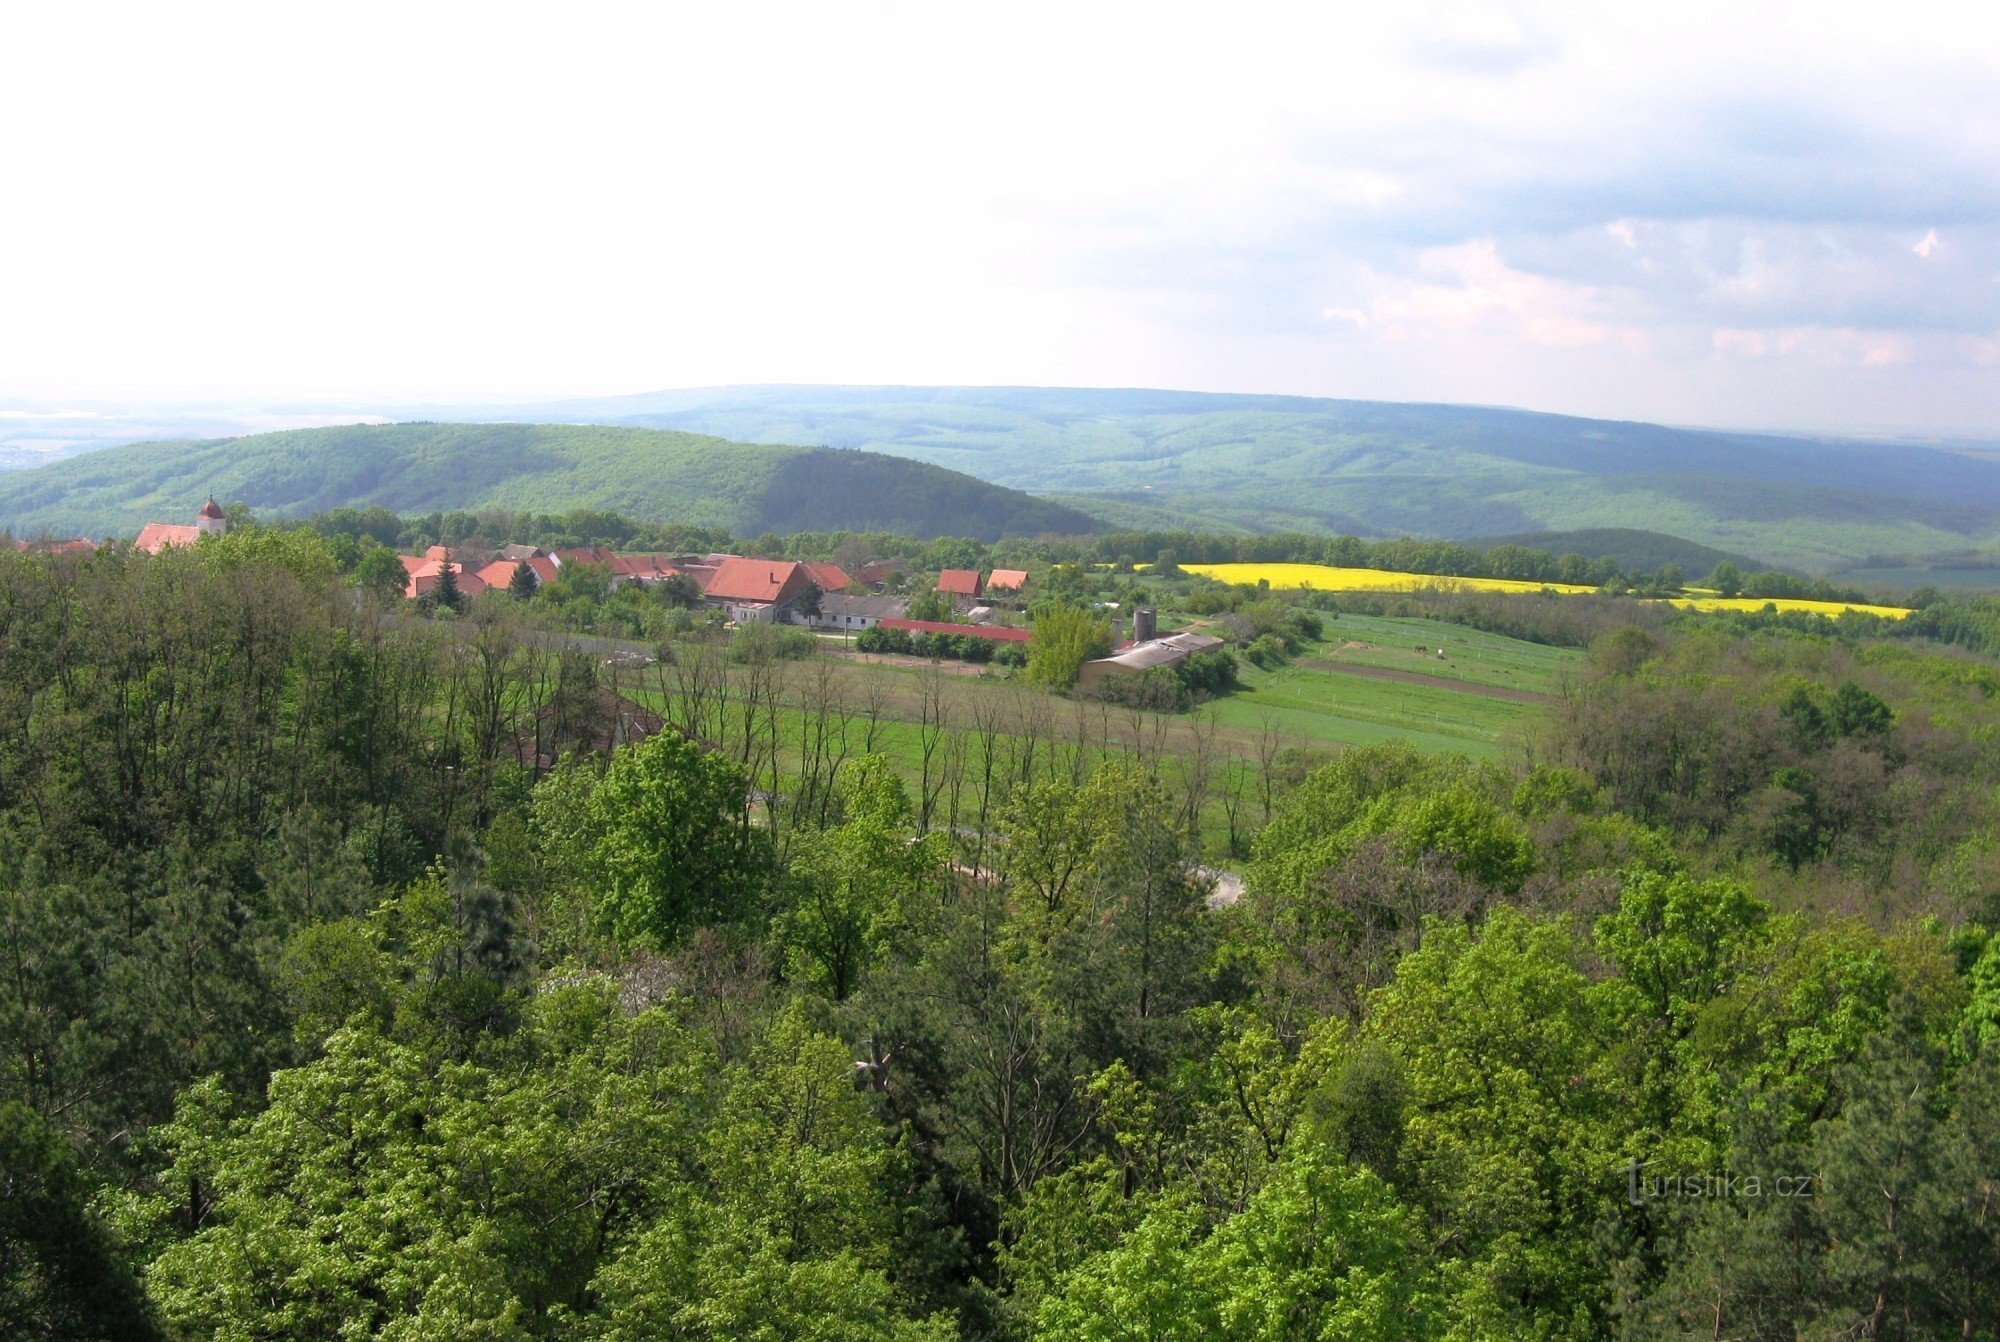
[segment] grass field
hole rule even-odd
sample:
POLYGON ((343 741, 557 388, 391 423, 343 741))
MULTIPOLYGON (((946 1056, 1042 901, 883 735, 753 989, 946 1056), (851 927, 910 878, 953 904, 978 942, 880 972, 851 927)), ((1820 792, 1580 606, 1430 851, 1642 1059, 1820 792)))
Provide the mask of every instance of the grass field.
MULTIPOLYGON (((1589 593, 1597 589, 1578 585, 1473 577, 1445 577, 1396 571, 1296 563, 1242 563, 1192 564, 1180 565, 1185 571, 1231 584, 1266 582, 1275 590, 1360 591, 1414 591, 1428 589, 1522 593, 1548 590, 1568 594, 1589 593)), ((1903 618, 1910 611, 1892 606, 1799 599, 1731 598, 1703 596, 1672 599, 1672 604, 1691 610, 1759 610, 1769 603, 1781 610, 1803 610, 1833 616, 1849 609, 1890 618, 1903 618)))
MULTIPOLYGON (((1347 746, 1401 742, 1426 750, 1498 759, 1545 708, 1533 698, 1554 692, 1582 655, 1428 620, 1343 615, 1327 622, 1327 638, 1285 666, 1267 671, 1243 662, 1240 688, 1191 714, 1157 715, 1044 693, 1012 681, 996 668, 977 675, 954 663, 927 664, 914 659, 861 659, 829 645, 825 654, 836 673, 831 686, 842 707, 846 756, 878 752, 914 787, 924 770, 926 699, 941 705, 948 725, 961 734, 962 769, 975 776, 985 738, 1014 761, 1027 751, 1057 767, 1072 754, 1155 758, 1170 789, 1179 787, 1204 731, 1219 763, 1201 819, 1205 845, 1218 861, 1226 852, 1226 818, 1220 795, 1233 773, 1254 793, 1261 745, 1331 753, 1347 746)), ((784 688, 778 718, 788 769, 796 764, 809 725, 824 663, 780 663, 784 688)), ((663 710, 673 689, 666 667, 614 673, 616 688, 635 700, 663 710)), ((717 744, 732 754, 741 743, 740 706, 719 727, 717 744)), ((932 770, 948 769, 953 748, 932 740, 932 770)))

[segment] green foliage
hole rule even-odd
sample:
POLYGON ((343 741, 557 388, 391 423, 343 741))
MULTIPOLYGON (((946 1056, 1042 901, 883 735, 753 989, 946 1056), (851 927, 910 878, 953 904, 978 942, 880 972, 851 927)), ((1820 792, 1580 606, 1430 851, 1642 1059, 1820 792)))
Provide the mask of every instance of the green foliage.
POLYGON ((1306 1150, 1284 1162, 1241 1210, 1209 1229, 1196 1208, 1171 1198, 1154 1205, 1116 1248, 1091 1256, 1063 1275, 1038 1312, 1036 1336, 1080 1342, 1108 1342, 1135 1337, 1196 1340, 1221 1336, 1271 1342, 1300 1337, 1410 1339, 1437 1336, 1439 1300, 1415 1217, 1370 1172, 1353 1170, 1306 1150))
POLYGON ((88 1209, 89 1190, 66 1144, 29 1108, 13 1100, 0 1100, 0 1335, 64 1342, 136 1342, 161 1336, 150 1307, 111 1236, 88 1209))
POLYGON ((956 613, 951 598, 944 593, 932 589, 919 592, 912 597, 907 608, 907 618, 920 621, 939 622, 953 621, 956 613))
POLYGON ((840 785, 841 824, 798 838, 782 889, 783 905, 773 921, 773 940, 785 953, 792 971, 838 1002, 848 998, 886 948, 897 928, 911 919, 910 904, 926 884, 939 876, 949 854, 943 834, 917 837, 907 791, 880 756, 869 756, 845 766, 840 785))
POLYGON ((1112 648, 1110 622, 1078 606, 1047 602, 1034 610, 1024 677, 1031 682, 1058 689, 1074 685, 1083 662, 1109 654, 1112 648))
POLYGON ((749 823, 749 783, 740 769, 675 732, 666 730, 618 754, 590 795, 588 815, 596 836, 595 857, 605 881, 596 912, 602 924, 622 945, 663 948, 697 925, 744 920, 757 912, 768 882, 770 861, 765 834, 749 823))

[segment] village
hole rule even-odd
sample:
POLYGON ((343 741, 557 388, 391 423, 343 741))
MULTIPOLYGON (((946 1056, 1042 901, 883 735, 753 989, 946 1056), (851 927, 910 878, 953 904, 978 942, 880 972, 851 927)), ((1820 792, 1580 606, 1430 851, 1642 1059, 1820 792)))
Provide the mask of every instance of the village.
MULTIPOLYGON (((401 554, 404 601, 433 605, 445 598, 453 607, 492 591, 524 599, 568 573, 595 571, 611 592, 629 585, 675 592, 688 603, 716 612, 728 626, 785 625, 823 634, 858 635, 877 629, 905 636, 895 646, 935 646, 945 640, 988 646, 973 660, 988 661, 1002 648, 1024 649, 1031 638, 1028 615, 1029 573, 1018 568, 943 568, 931 582, 920 582, 903 562, 884 558, 855 565, 852 572, 833 562, 784 559, 725 553, 687 554, 621 553, 600 545, 564 548, 508 543, 497 548, 430 546, 421 554, 401 554)), ((1129 613, 1106 609, 1114 633, 1109 654, 1083 662, 1076 685, 1087 692, 1127 676, 1179 666, 1193 656, 1224 647, 1223 638, 1193 631, 1159 634, 1155 610, 1137 606, 1129 613)), ((132 541, 133 550, 152 555, 230 532, 226 512, 211 495, 189 523, 148 522, 132 541)), ((73 553, 94 551, 98 543, 80 538, 57 542, 14 542, 15 549, 73 553)))

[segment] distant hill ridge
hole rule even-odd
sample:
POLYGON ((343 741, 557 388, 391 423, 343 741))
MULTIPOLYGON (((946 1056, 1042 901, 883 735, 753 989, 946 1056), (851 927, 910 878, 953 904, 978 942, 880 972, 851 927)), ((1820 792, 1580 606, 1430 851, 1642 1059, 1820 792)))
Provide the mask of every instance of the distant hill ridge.
POLYGON ((988 542, 1004 535, 1089 534, 1104 528, 1086 513, 920 461, 868 452, 739 443, 711 436, 630 426, 406 423, 291 430, 230 439, 138 443, 93 451, 33 469, 0 474, 0 522, 18 534, 132 534, 147 520, 178 520, 210 493, 269 515, 300 515, 333 507, 379 505, 403 514, 496 507, 556 512, 585 507, 611 509, 639 521, 722 526, 739 535, 810 530, 882 530, 922 536, 965 535, 988 542))
POLYGON ((1580 554, 1593 559, 1612 559, 1627 573, 1654 573, 1667 564, 1677 565, 1690 578, 1697 579, 1713 571, 1717 564, 1727 561, 1746 571, 1763 571, 1772 567, 1768 561, 1746 554, 1722 550, 1661 533, 1637 529, 1603 528, 1561 531, 1546 531, 1473 538, 1466 543, 1484 548, 1513 545, 1554 554, 1580 554))
POLYGON ((1715 549, 1820 571, 1875 553, 1927 554, 2000 540, 2000 459, 1933 446, 1675 428, 1493 407, 1123 389, 761 386, 696 390, 545 405, 538 415, 683 428, 754 441, 810 442, 906 455, 1092 509, 1126 525, 1203 525, 1212 530, 1313 530, 1381 537, 1405 534, 1459 539, 1560 530, 1642 530, 1676 535, 1715 549))

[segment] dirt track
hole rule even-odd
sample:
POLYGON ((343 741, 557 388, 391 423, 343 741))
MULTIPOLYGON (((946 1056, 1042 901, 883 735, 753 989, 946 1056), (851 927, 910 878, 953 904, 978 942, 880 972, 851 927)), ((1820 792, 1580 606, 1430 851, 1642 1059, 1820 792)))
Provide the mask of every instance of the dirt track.
POLYGON ((1306 667, 1399 682, 1425 685, 1480 696, 1525 703, 1549 703, 1549 696, 1532 692, 1482 684, 1431 674, 1326 660, 1305 660, 1297 664, 1306 667))

